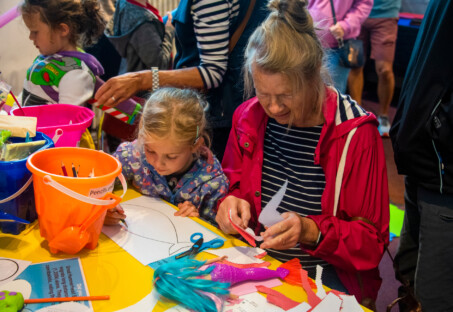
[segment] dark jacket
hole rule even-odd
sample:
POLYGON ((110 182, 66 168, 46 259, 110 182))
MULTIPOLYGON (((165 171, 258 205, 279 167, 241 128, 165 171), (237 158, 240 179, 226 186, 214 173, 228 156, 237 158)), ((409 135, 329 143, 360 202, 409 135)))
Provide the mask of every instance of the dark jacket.
POLYGON ((123 59, 119 70, 119 74, 149 69, 152 67, 157 67, 161 69, 168 69, 171 61, 171 52, 174 33, 174 29, 172 26, 164 27, 164 25, 154 13, 147 9, 131 3, 126 0, 117 0, 113 23, 106 28, 105 34, 123 59))
POLYGON ((453 59, 452 55, 453 47, 452 33, 453 27, 453 0, 430 1, 414 47, 403 85, 396 116, 390 132, 394 150, 395 160, 399 173, 413 178, 423 187, 436 192, 453 194, 453 59))

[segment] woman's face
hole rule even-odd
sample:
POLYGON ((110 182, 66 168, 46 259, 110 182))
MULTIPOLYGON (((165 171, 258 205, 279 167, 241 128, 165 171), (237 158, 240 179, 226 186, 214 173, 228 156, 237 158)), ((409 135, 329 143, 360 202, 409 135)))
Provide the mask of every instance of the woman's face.
POLYGON ((147 161, 149 162, 160 175, 165 176, 176 173, 181 173, 187 170, 192 163, 194 159, 193 155, 196 150, 195 145, 184 144, 175 140, 170 136, 163 138, 159 138, 154 136, 148 135, 145 140, 144 145, 144 150, 147 161))
MULTIPOLYGON (((298 92, 293 92, 292 85, 287 76, 279 73, 271 73, 262 70, 256 66, 252 66, 252 75, 257 98, 268 116, 275 119, 280 124, 285 125, 289 124, 290 118, 294 110, 302 108, 301 106, 303 95, 301 90, 298 92)), ((301 120, 293 120, 293 126, 299 126, 301 120)))

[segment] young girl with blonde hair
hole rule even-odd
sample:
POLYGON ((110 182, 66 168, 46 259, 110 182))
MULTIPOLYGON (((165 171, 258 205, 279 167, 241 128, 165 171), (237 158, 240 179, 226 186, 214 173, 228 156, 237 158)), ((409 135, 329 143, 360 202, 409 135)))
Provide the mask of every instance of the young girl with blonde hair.
MULTIPOLYGON (((195 217, 199 216, 208 221, 213 222, 214 218, 213 208, 218 200, 224 196, 228 188, 228 181, 222 170, 220 163, 209 149, 210 140, 206 129, 207 125, 205 115, 206 103, 197 92, 189 89, 165 88, 158 90, 152 94, 145 105, 141 121, 139 125, 138 139, 133 142, 126 142, 120 145, 114 155, 119 159, 123 166, 123 173, 127 180, 140 192, 144 195, 161 198, 179 207, 179 211, 174 215, 195 217)), ((105 224, 114 224, 125 217, 124 213, 117 207, 107 213, 105 224)))

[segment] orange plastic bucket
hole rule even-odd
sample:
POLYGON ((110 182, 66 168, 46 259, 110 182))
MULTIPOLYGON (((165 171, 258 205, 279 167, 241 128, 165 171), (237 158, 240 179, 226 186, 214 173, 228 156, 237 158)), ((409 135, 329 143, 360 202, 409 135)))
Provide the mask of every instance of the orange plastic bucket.
POLYGON ((27 161, 27 168, 32 171, 36 206, 41 234, 49 243, 49 248, 52 253, 62 251, 71 254, 75 254, 83 248, 94 249, 97 244, 107 209, 114 207, 120 202, 126 191, 127 186, 121 172, 121 163, 114 157, 101 151, 82 148, 64 147, 39 151, 31 155, 27 161), (116 176, 120 178, 123 186, 123 195, 119 197, 111 194, 116 176), (77 172, 77 177, 73 177, 72 164, 77 172), (66 169, 67 177, 63 172, 62 163, 66 169), (89 176, 94 172, 94 177, 89 176))

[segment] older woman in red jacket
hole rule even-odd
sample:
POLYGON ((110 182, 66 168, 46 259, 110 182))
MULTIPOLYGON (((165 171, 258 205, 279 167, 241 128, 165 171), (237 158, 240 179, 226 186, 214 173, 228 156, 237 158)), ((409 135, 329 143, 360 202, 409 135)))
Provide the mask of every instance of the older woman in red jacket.
POLYGON ((272 12, 266 21, 255 32, 250 39, 245 54, 245 81, 250 90, 256 92, 256 96, 240 106, 234 114, 233 124, 222 165, 230 183, 229 195, 218 205, 216 221, 225 233, 237 233, 229 220, 230 213, 233 222, 244 228, 250 227, 264 238, 261 248, 266 248, 271 256, 283 261, 297 257, 311 275, 318 264, 324 267, 323 280, 325 285, 354 294, 362 304, 372 307, 381 283, 378 266, 389 238, 389 210, 387 176, 383 147, 377 128, 378 123, 374 115, 365 111, 347 96, 324 84, 321 74, 323 51, 314 30, 312 20, 305 8, 305 2, 298 0, 272 0, 269 5, 272 12), (257 221, 262 209, 287 179, 287 190, 278 210, 284 219, 266 229, 257 221))

